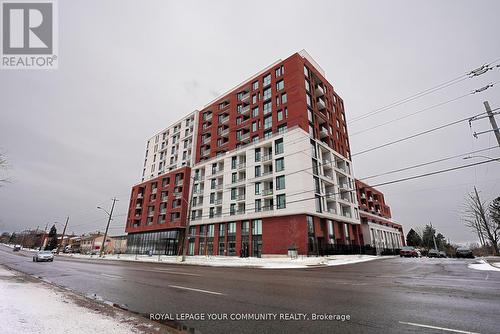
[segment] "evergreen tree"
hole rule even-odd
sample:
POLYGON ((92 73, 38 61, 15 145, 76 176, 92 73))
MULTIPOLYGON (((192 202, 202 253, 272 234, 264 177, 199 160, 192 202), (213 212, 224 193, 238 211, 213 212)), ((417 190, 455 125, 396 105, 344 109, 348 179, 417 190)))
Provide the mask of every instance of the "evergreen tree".
POLYGON ((58 244, 57 235, 57 230, 55 226, 56 225, 53 225, 50 230, 48 236, 48 242, 45 248, 45 250, 51 250, 56 249, 58 244))
POLYGON ((422 242, 422 240, 418 233, 415 230, 411 229, 410 230, 407 235, 406 239, 406 243, 408 246, 412 246, 416 247, 421 246, 422 242))

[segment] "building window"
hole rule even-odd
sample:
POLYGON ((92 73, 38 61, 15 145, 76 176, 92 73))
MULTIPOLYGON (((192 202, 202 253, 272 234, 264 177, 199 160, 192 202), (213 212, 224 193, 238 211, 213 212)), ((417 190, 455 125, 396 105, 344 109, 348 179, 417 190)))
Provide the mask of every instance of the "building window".
POLYGON ((257 117, 259 114, 259 110, 258 106, 257 106, 253 108, 252 111, 252 117, 257 117))
POLYGON ((252 96, 252 104, 258 103, 257 102, 257 95, 255 94, 253 95, 252 96))
POLYGON ((277 82, 276 85, 276 91, 279 91, 284 89, 284 80, 281 80, 277 82))
POLYGON ((279 134, 282 134, 286 132, 287 130, 287 124, 286 123, 279 126, 278 127, 277 129, 279 134))
POLYGON ((279 77, 283 75, 284 71, 284 67, 283 65, 281 66, 276 69, 275 70, 275 77, 279 77))
POLYGON ((285 176, 283 175, 281 176, 277 176, 276 179, 276 190, 284 190, 285 188, 285 176))
POLYGON ((271 98, 271 89, 270 87, 266 89, 263 92, 263 100, 265 101, 271 98))
POLYGON ((304 75, 307 77, 309 77, 309 70, 305 65, 304 67, 304 75))
POLYGON ((271 74, 266 75, 263 79, 263 87, 265 87, 271 84, 271 74))
POLYGON ((252 132, 256 132, 257 130, 257 122, 252 122, 252 132))
POLYGON ((259 83, 258 81, 254 81, 252 84, 252 90, 260 89, 259 88, 259 83))
POLYGON ((269 101, 265 103, 264 103, 263 107, 263 111, 264 115, 270 113, 272 110, 272 103, 273 102, 269 101))
POLYGON ((306 94, 306 98, 307 106, 312 107, 312 105, 311 96, 308 94, 306 94))
POLYGON ((235 156, 233 156, 231 162, 231 167, 232 169, 236 169, 237 161, 237 157, 235 156))
POLYGON ((284 149, 283 138, 282 138, 275 140, 275 154, 280 154, 284 153, 284 149))
POLYGON ((278 122, 283 120, 283 111, 281 110, 280 109, 277 113, 277 120, 278 122))
POLYGON ((275 162, 275 171, 278 172, 283 171, 284 169, 284 158, 282 157, 283 158, 276 159, 275 162))
POLYGON ((305 80, 305 87, 308 92, 310 91, 310 85, 308 80, 305 80))
POLYGON ((236 213, 236 205, 237 204, 233 203, 231 204, 230 205, 230 215, 235 215, 236 213))
POLYGON ((237 181, 237 173, 235 172, 233 173, 232 173, 231 177, 232 183, 238 182, 237 181))
POLYGON ((287 103, 287 94, 285 93, 281 95, 281 103, 283 104, 287 103))
POLYGON ((272 137, 272 129, 268 129, 270 130, 266 130, 264 133, 264 139, 266 139, 272 137))
POLYGON ((286 201, 285 194, 280 194, 282 195, 277 195, 276 200, 277 198, 277 209, 282 209, 286 208, 286 201))
POLYGON ((268 129, 272 127, 272 115, 265 117, 264 120, 264 129, 268 129))
POLYGON ((255 166, 255 177, 260 177, 261 175, 261 166, 259 165, 260 166, 255 166))
POLYGON ((261 182, 256 182, 255 185, 255 195, 260 195, 261 193, 261 182))

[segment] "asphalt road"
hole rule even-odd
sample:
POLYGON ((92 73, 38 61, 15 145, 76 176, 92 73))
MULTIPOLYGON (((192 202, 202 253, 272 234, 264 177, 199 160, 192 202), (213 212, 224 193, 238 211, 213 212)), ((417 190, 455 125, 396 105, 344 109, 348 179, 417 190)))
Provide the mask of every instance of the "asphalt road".
POLYGON ((36 276, 85 295, 96 294, 106 300, 125 305, 131 310, 145 314, 157 313, 177 318, 184 313, 205 315, 205 320, 185 320, 172 322, 196 333, 423 333, 500 333, 500 272, 472 270, 466 266, 475 260, 455 259, 412 259, 390 258, 349 265, 304 269, 269 269, 223 268, 116 261, 97 261, 57 257, 53 263, 33 263, 29 252, 14 252, 9 248, 0 245, 0 263, 19 271, 36 276), (348 314, 351 320, 312 320, 313 314, 348 314), (230 320, 230 317, 248 314, 269 314, 270 320, 230 320), (208 314, 216 314, 220 317, 228 316, 229 320, 208 320, 208 314), (284 316, 301 320, 279 319, 284 316))

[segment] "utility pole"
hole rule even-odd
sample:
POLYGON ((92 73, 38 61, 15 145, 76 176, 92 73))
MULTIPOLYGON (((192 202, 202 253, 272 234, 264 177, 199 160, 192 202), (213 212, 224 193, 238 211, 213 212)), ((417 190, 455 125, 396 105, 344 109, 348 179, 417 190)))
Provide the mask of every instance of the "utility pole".
POLYGON ((63 242, 64 243, 65 232, 66 230, 69 219, 69 216, 68 216, 65 223, 63 230, 61 241, 61 243, 58 247, 57 250, 57 254, 59 254, 60 250, 60 248, 61 244, 64 248, 63 242))
POLYGON ((39 249, 41 251, 43 245, 45 240, 47 228, 48 228, 48 224, 47 222, 45 227, 43 236, 41 242, 39 249))
POLYGON ((433 239, 434 247, 435 250, 439 250, 437 248, 435 237, 435 230, 433 229, 432 222, 430 222, 430 225, 433 239))
POLYGON ((500 131, 495 119, 494 115, 491 109, 488 101, 484 101, 483 103, 484 105, 490 121, 493 131, 495 134, 499 146, 500 148, 500 131))
POLYGON ((187 253, 187 249, 189 244, 189 240, 188 235, 190 228, 191 207, 191 203, 193 198, 194 183, 195 181, 194 177, 190 176, 190 186, 188 187, 189 195, 189 201, 187 201, 188 206, 187 211, 186 225, 184 234, 182 250, 182 257, 181 262, 185 262, 187 253))
MULTIPOLYGON (((102 257, 103 255, 104 250, 109 227, 113 212, 115 204, 115 203, 117 200, 116 198, 112 198, 113 201, 110 213, 108 215, 108 219, 106 228, 103 241, 101 248, 99 257, 102 257)), ((106 212, 104 209, 103 210, 106 212)), ((100 208, 99 206, 98 208, 100 208)))

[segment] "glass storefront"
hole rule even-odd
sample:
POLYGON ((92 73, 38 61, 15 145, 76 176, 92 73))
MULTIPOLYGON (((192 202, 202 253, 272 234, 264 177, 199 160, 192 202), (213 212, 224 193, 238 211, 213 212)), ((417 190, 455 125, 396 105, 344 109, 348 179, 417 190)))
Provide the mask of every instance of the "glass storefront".
POLYGON ((161 254, 164 255, 178 255, 180 232, 179 230, 166 230, 168 231, 149 232, 128 234, 127 239, 127 249, 126 253, 133 254, 149 254, 149 252, 155 255, 161 254))

